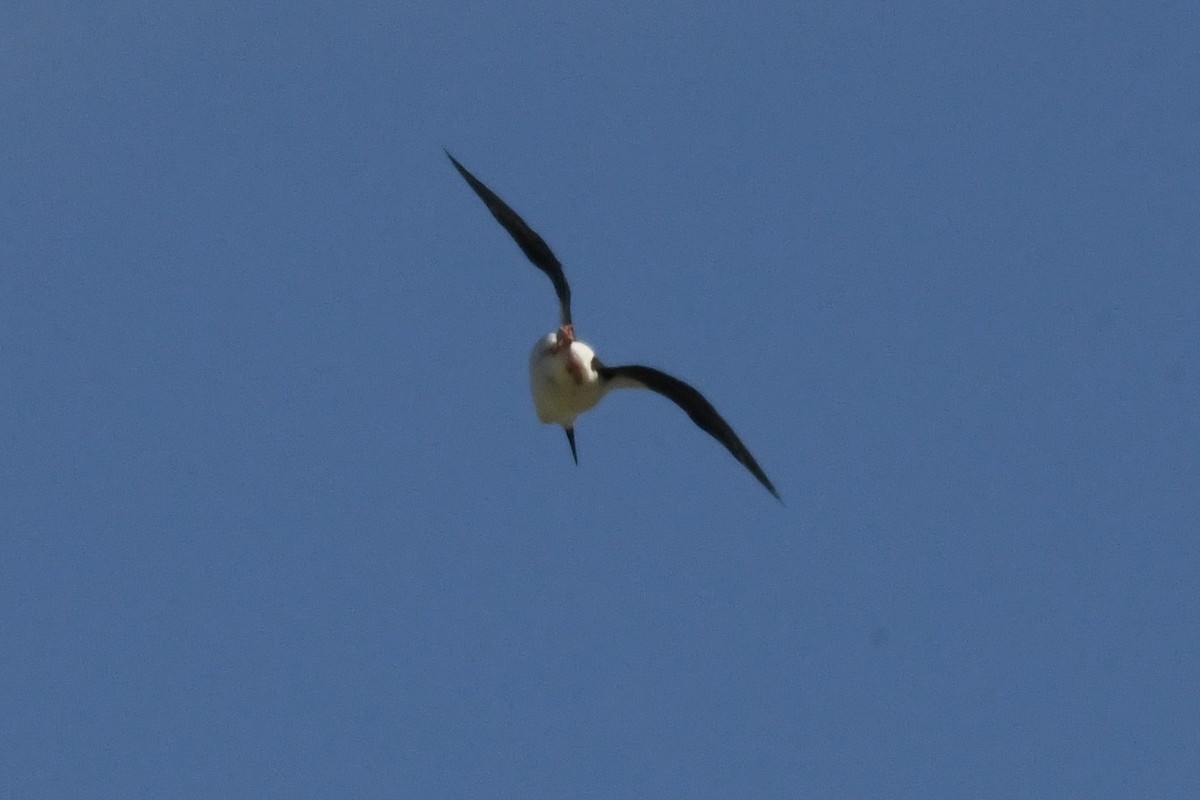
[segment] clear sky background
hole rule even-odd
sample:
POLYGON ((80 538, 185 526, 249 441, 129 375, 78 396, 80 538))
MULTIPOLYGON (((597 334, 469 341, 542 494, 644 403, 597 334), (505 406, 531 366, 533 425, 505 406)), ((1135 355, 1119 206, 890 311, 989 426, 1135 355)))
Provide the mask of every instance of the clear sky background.
POLYGON ((0 793, 12 798, 854 798, 1195 798, 1200 793, 1200 22, 1194 3, 400 2, 363 4, 7 3, 0 22, 0 793), (446 161, 443 146, 510 202, 555 248, 574 287, 577 330, 607 361, 657 365, 699 386, 735 427, 784 496, 782 506, 676 408, 651 393, 616 394, 580 420, 578 468, 559 429, 538 424, 527 392, 526 353, 557 321, 553 292, 446 161))

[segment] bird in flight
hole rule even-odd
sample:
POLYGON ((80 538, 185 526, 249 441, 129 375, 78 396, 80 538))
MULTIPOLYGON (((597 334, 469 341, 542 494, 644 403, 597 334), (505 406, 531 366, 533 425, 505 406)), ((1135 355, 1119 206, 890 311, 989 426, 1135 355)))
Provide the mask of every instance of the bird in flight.
POLYGON ((535 342, 529 363, 531 391, 537 415, 541 423, 561 425, 565 431, 574 461, 578 463, 574 425, 579 415, 595 406, 610 390, 618 388, 642 388, 651 390, 669 399, 686 412, 696 425, 716 439, 778 500, 780 495, 752 455, 729 425, 698 390, 683 381, 651 367, 636 365, 609 366, 602 363, 590 346, 576 339, 571 316, 571 294, 561 264, 542 238, 509 206, 446 151, 449 160, 534 265, 549 277, 556 291, 560 308, 560 327, 535 342))

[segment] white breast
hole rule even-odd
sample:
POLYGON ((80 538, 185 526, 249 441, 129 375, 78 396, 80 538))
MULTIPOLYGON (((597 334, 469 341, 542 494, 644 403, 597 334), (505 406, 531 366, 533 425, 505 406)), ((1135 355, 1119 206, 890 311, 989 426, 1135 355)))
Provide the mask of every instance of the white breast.
POLYGON ((577 416, 596 405, 604 393, 604 387, 592 365, 596 353, 587 345, 577 340, 571 344, 569 353, 565 350, 555 353, 556 334, 551 333, 537 341, 530 356, 530 378, 531 392, 537 415, 541 422, 571 427, 577 416), (568 368, 568 358, 579 367, 573 371, 568 368))

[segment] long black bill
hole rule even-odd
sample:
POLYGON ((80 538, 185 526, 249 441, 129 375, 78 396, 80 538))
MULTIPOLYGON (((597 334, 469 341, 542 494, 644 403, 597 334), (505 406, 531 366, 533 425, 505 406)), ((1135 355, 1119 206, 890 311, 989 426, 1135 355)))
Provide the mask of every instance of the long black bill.
POLYGON ((575 436, 573 428, 564 428, 571 449, 572 455, 576 465, 578 465, 575 436))

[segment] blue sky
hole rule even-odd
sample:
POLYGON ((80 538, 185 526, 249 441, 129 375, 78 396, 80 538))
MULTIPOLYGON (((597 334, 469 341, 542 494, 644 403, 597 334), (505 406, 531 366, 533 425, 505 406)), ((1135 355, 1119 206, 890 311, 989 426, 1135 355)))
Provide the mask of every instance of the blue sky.
POLYGON ((1191 4, 713 3, 72 4, 19 2, 0 18, 0 376, 0 795, 15 797, 590 797, 1169 798, 1199 796, 1200 552, 1200 192, 1200 23, 1191 4), (608 361, 657 365, 697 385, 732 423, 785 497, 781 507, 726 453, 661 397, 617 394, 578 422, 579 467, 558 430, 537 424, 527 392, 526 353, 557 322, 554 294, 445 160, 443 146, 510 202, 554 247, 574 288, 576 330, 608 361))

